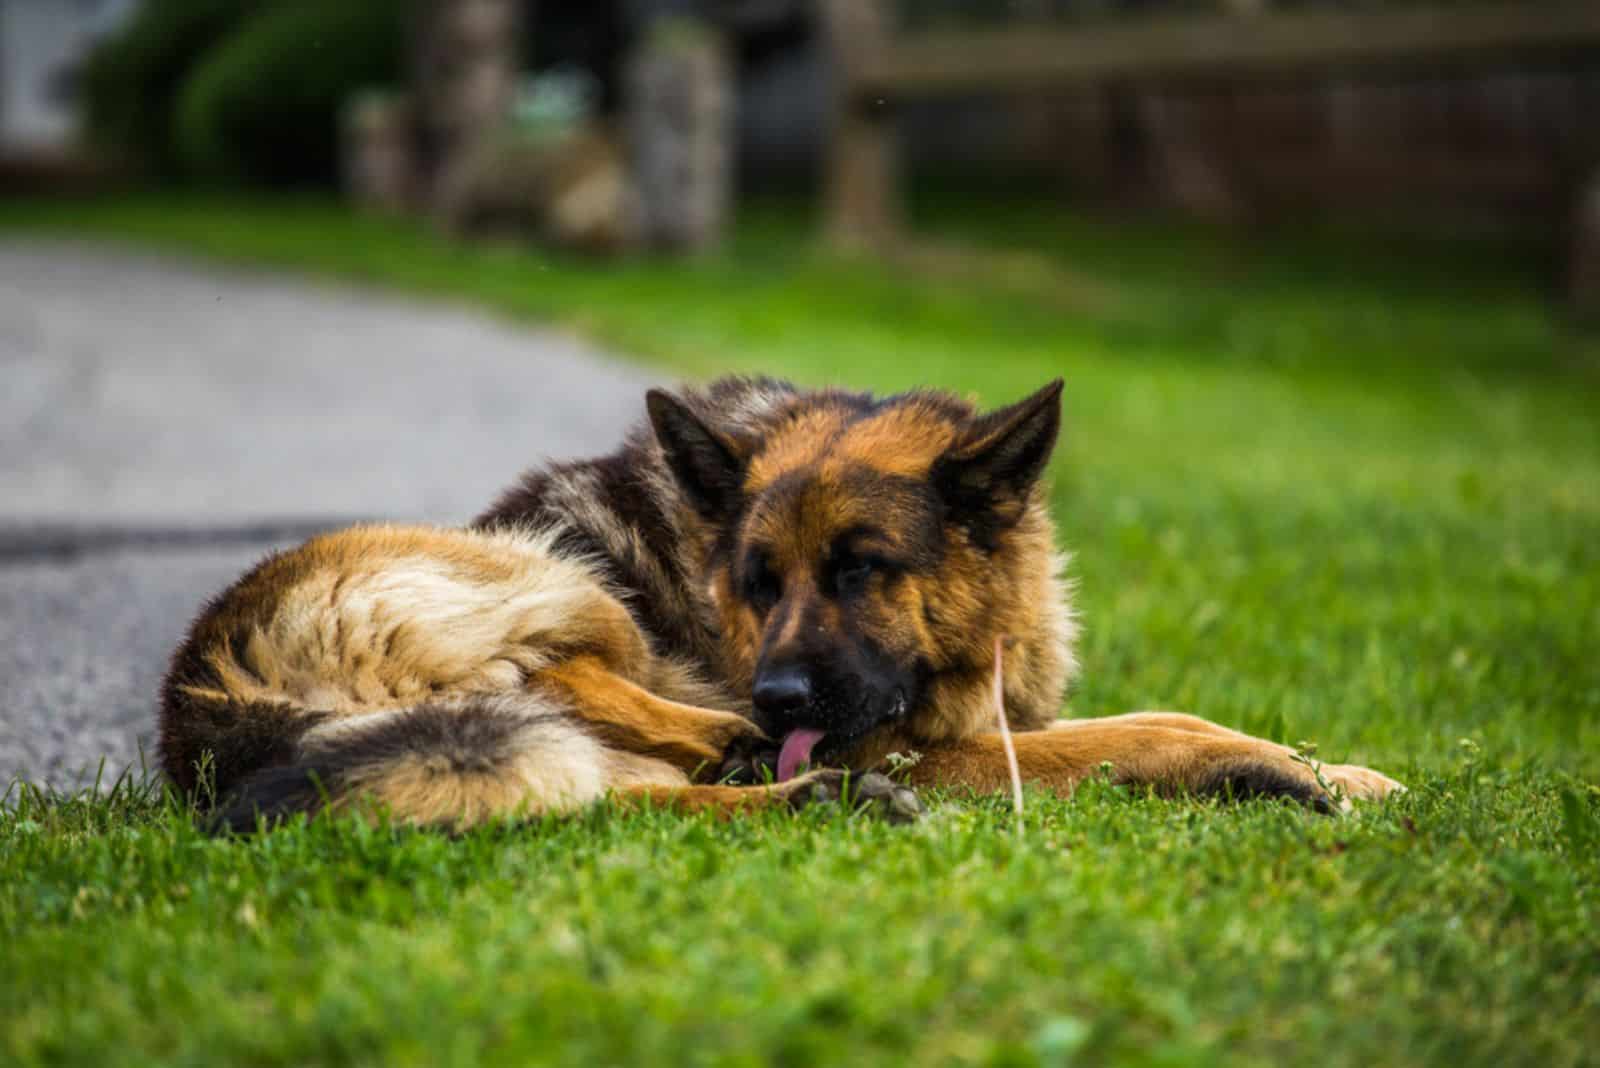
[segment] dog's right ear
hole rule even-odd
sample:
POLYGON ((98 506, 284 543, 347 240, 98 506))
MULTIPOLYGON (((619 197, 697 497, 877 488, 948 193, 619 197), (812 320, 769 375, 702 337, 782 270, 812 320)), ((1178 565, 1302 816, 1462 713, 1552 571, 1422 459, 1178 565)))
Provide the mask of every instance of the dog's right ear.
POLYGON ((934 464, 932 477, 956 519, 977 535, 980 543, 991 541, 995 532, 1016 523, 1023 514, 1056 444, 1061 418, 1062 380, 1057 379, 1027 398, 972 420, 963 437, 934 464))
POLYGON ((674 395, 659 389, 651 389, 646 396, 646 405, 654 431, 674 475, 691 502, 702 515, 710 519, 725 517, 735 512, 742 490, 746 463, 734 443, 709 427, 674 395))

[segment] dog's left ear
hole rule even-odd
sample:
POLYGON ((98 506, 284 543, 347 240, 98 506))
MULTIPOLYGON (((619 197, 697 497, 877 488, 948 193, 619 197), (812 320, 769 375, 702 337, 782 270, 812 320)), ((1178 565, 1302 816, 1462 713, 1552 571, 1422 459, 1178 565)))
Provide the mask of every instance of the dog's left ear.
POLYGON ((708 519, 716 520, 735 513, 742 493, 745 463, 740 450, 733 441, 709 427, 683 402, 663 390, 653 389, 646 394, 647 409, 654 430, 676 479, 696 509, 708 519))
POLYGON ((934 477, 955 512, 995 511, 1003 519, 1020 518, 1021 507, 1051 456, 1060 428, 1063 380, 1057 379, 1025 399, 975 419, 958 440, 935 465, 934 477))

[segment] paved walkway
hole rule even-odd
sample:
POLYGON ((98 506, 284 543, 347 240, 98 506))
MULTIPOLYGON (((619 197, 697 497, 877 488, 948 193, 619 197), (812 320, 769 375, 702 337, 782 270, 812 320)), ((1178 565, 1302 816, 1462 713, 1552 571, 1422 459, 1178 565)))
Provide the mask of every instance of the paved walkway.
POLYGON ((66 787, 92 777, 102 757, 112 771, 136 760, 153 727, 153 697, 167 654, 200 602, 266 551, 321 528, 360 517, 461 522, 482 508, 524 468, 546 457, 580 456, 608 449, 641 409, 647 376, 560 334, 522 330, 469 310, 411 303, 366 292, 87 246, 0 240, 0 790, 16 774, 66 787))

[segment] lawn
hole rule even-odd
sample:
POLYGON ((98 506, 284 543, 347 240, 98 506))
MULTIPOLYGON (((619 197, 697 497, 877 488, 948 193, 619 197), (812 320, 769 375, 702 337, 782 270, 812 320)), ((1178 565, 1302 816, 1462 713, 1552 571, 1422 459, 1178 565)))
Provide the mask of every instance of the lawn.
POLYGON ((690 265, 603 265, 500 247, 466 249, 401 223, 354 219, 324 202, 143 198, 110 202, 0 204, 0 229, 123 241, 402 289, 571 328, 690 376, 742 369, 887 390, 926 382, 1004 402, 1059 374, 1067 379, 1066 431, 1053 471, 1055 506, 1086 619, 1083 678, 1068 700, 1072 715, 1172 706, 1394 773, 1413 787, 1404 798, 1336 820, 1265 802, 1225 806, 1133 796, 1094 783, 1069 802, 1033 795, 1020 833, 999 801, 936 797, 927 823, 903 829, 818 812, 721 824, 669 814, 608 812, 455 839, 327 820, 244 841, 210 839, 158 792, 124 787, 98 800, 50 798, 14 788, 0 817, 0 1057, 6 1063, 906 1063, 1585 1064, 1600 1044, 1600 343, 1567 330, 1549 307, 1538 255, 1502 242, 1388 248, 1339 234, 1279 234, 1253 242, 1155 224, 1110 225, 1043 210, 924 204, 929 233, 1028 250, 1026 258, 942 270, 936 280, 820 254, 792 214, 753 210, 727 252, 690 265))

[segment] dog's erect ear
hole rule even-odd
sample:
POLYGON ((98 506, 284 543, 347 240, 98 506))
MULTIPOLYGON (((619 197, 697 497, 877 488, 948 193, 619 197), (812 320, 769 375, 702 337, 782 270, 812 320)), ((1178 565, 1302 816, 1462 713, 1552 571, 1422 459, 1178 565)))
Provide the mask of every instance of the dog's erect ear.
POLYGON ((696 509, 708 518, 716 519, 731 514, 737 505, 743 483, 745 463, 733 442, 710 428, 678 398, 663 390, 653 389, 646 394, 646 403, 652 425, 675 477, 696 509))
POLYGON ((1059 378, 1027 398, 973 420, 962 435, 937 463, 934 472, 939 488, 958 515, 987 511, 998 512, 1001 520, 1020 517, 1020 508, 1050 458, 1060 429, 1062 382, 1059 378))

